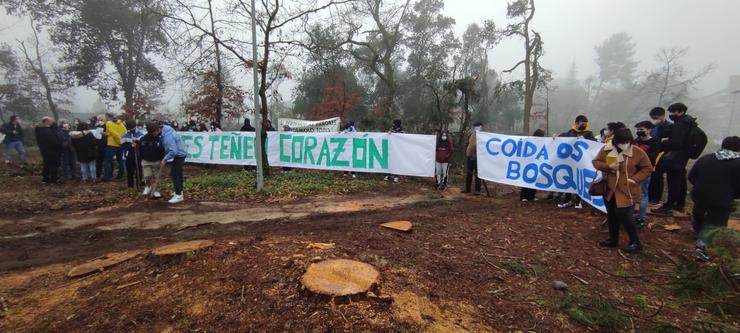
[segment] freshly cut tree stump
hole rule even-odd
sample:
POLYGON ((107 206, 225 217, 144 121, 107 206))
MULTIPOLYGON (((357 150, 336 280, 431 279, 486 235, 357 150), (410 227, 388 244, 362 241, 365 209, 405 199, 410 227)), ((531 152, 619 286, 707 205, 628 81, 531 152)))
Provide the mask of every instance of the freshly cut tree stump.
POLYGON ((386 228, 407 232, 411 230, 413 226, 411 222, 407 221, 391 221, 393 222, 389 222, 382 224, 381 225, 381 226, 386 228))
POLYGON ((311 264, 302 278, 302 283, 305 288, 314 293, 335 297, 340 296, 349 296, 367 292, 373 285, 379 282, 380 272, 373 266, 359 261, 344 259, 333 259, 311 264))
POLYGON ((70 278, 74 278, 86 275, 98 271, 103 271, 104 269, 128 260, 139 255, 143 251, 128 251, 126 252, 110 253, 94 259, 86 263, 74 267, 68 272, 67 276, 70 278))
POLYGON ((215 241, 209 240, 193 240, 195 241, 181 242, 163 246, 155 249, 151 252, 156 256, 165 256, 185 253, 194 251, 209 247, 213 245, 215 241))

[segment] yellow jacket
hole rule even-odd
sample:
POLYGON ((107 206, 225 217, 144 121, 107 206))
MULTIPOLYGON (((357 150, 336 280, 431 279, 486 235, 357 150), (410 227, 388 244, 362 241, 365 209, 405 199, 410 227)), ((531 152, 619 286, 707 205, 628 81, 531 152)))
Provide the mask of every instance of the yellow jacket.
POLYGON ((107 146, 116 147, 121 147, 121 140, 126 131, 124 124, 123 124, 119 118, 116 122, 110 121, 105 122, 105 131, 107 135, 107 146))

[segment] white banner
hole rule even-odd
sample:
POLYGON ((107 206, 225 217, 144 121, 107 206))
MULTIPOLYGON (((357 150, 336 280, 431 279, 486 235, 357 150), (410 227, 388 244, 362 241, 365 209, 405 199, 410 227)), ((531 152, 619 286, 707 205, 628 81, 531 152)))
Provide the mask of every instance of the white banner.
POLYGON ((283 131, 286 125, 289 127, 291 132, 302 132, 319 133, 340 132, 341 119, 338 117, 328 119, 316 121, 311 121, 298 119, 282 118, 278 118, 278 130, 283 131))
POLYGON ((593 141, 574 138, 555 138, 514 136, 483 132, 477 132, 477 158, 478 174, 481 179, 516 186, 554 192, 574 193, 593 206, 602 211, 606 212, 603 197, 591 197, 588 193, 588 189, 592 181, 601 177, 600 172, 593 167, 592 162, 604 144, 593 141))
MULTIPOLYGON (((373 133, 308 133, 286 132, 268 132, 266 145, 268 161, 271 166, 278 166, 313 169, 363 172, 425 177, 434 177, 435 150, 436 138, 432 135, 373 133)), ((179 132, 188 154, 185 162, 198 163, 234 165, 256 165, 255 132, 179 132)))

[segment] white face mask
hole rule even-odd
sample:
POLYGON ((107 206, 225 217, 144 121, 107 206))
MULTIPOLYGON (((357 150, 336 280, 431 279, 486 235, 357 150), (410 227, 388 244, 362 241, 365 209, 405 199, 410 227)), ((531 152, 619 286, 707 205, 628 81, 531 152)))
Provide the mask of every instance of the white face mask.
POLYGON ((652 122, 653 125, 659 125, 661 122, 661 120, 659 119, 653 119, 652 122))
POLYGON ((618 144, 617 146, 621 151, 625 151, 629 148, 630 144, 626 143, 622 144, 618 144))
POLYGON ((475 128, 474 126, 474 130, 477 132, 481 131, 482 128, 480 126, 476 126, 475 128))
POLYGON ((444 135, 442 136, 441 137, 442 140, 446 140, 449 138, 445 135, 444 135))

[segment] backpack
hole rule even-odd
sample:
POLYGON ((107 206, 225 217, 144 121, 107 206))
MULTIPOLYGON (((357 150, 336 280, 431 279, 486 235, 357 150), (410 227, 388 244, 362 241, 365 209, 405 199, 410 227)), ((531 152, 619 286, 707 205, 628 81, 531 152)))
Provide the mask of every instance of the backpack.
POLYGON ((696 159, 700 157, 706 146, 708 141, 707 137, 705 133, 702 129, 696 126, 691 129, 689 133, 688 148, 687 150, 689 158, 696 159))

